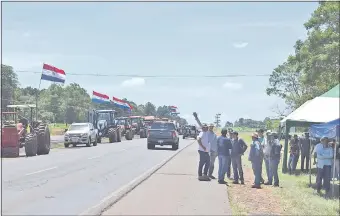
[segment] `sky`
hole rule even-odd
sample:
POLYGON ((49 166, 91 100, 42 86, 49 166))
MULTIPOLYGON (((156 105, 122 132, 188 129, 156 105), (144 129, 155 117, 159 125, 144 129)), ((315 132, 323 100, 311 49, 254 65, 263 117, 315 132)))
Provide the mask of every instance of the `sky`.
MULTIPOLYGON (((306 39, 307 33, 303 25, 319 5, 315 2, 299 2, 207 3, 162 3, 66 2, 2 2, 2 63, 10 65, 18 72, 18 77, 22 87, 30 86, 38 88, 42 63, 47 63, 66 71, 66 84, 77 82, 91 94, 93 90, 105 94, 134 101, 138 104, 150 101, 156 105, 176 105, 181 116, 193 123, 192 113, 196 111, 203 122, 212 123, 216 113, 221 113, 222 124, 227 120, 232 122, 240 118, 250 118, 259 120, 276 115, 275 110, 286 106, 282 100, 274 96, 267 96, 265 90, 269 85, 268 76, 254 76, 259 75, 271 74, 274 68, 285 61, 289 54, 295 53, 293 47, 297 39, 306 39), (248 76, 211 78, 203 77, 209 75, 235 75, 235 74, 248 76), (67 75, 68 73, 105 74, 110 76, 67 75), (164 76, 188 76, 185 78, 164 78, 146 77, 155 75, 164 76), (116 75, 131 75, 129 78, 116 75), (30 71, 25 74, 19 71, 30 71)), ((51 83, 43 80, 41 88, 47 88, 51 83)))

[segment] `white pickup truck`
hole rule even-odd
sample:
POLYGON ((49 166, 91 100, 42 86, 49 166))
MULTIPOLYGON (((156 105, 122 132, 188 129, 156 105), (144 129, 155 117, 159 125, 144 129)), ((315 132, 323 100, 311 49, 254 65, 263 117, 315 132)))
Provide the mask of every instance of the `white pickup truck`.
POLYGON ((68 146, 72 144, 75 148, 78 144, 85 144, 89 147, 93 145, 93 146, 97 146, 97 142, 98 130, 94 128, 93 124, 91 123, 72 123, 69 128, 65 130, 64 140, 64 144, 65 148, 70 147, 68 146))

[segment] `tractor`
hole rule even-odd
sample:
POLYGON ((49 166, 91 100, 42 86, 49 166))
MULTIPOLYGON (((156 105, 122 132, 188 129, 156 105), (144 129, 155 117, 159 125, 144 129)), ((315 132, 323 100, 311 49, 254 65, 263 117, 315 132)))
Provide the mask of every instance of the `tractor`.
POLYGON ((132 140, 134 137, 134 128, 132 128, 132 123, 130 118, 126 117, 117 117, 116 119, 115 117, 116 124, 120 126, 121 130, 121 135, 124 136, 125 136, 126 140, 132 140))
POLYGON ((26 105, 8 105, 7 107, 15 110, 12 112, 2 112, 1 121, 2 119, 2 128, 1 137, 2 135, 1 150, 2 156, 19 157, 19 149, 23 147, 25 148, 25 153, 27 157, 39 155, 44 155, 49 154, 50 150, 50 132, 47 124, 45 124, 39 121, 33 121, 33 110, 37 106, 28 104, 26 105), (18 109, 30 109, 30 120, 24 117, 19 115, 18 109))
POLYGON ((98 131, 98 135, 97 142, 101 144, 101 138, 104 137, 108 137, 110 143, 117 142, 121 142, 121 130, 120 126, 116 124, 115 118, 116 112, 115 110, 91 110, 89 111, 88 112, 88 122, 93 124, 94 126, 98 131))
POLYGON ((147 127, 144 121, 144 118, 141 116, 129 116, 129 118, 130 118, 132 122, 132 126, 135 130, 135 134, 137 134, 141 137, 139 138, 147 138, 147 127))

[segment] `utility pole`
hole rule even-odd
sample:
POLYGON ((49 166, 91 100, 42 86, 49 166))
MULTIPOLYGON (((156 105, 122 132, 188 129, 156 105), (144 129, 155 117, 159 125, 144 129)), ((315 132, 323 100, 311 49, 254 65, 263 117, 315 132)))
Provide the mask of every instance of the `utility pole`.
POLYGON ((215 123, 217 128, 221 127, 220 122, 221 122, 220 118, 221 114, 219 113, 218 112, 215 116, 215 122, 213 123, 215 123))

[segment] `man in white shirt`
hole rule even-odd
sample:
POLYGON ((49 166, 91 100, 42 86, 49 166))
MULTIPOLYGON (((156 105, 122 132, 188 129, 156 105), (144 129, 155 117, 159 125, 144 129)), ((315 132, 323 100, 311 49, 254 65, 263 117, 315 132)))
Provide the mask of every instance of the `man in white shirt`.
POLYGON ((215 161, 217 156, 218 156, 217 149, 217 137, 214 131, 213 132, 214 126, 214 124, 210 124, 208 129, 208 133, 210 148, 210 165, 208 173, 209 178, 214 179, 216 178, 213 175, 215 161))
POLYGON ((198 150, 199 156, 198 177, 198 179, 201 181, 209 181, 210 179, 208 176, 208 172, 210 164, 210 154, 209 156, 210 150, 209 135, 208 128, 207 124, 202 124, 202 131, 198 136, 198 141, 197 139, 199 146, 198 150), (202 173, 203 167, 204 168, 203 175, 202 173))

